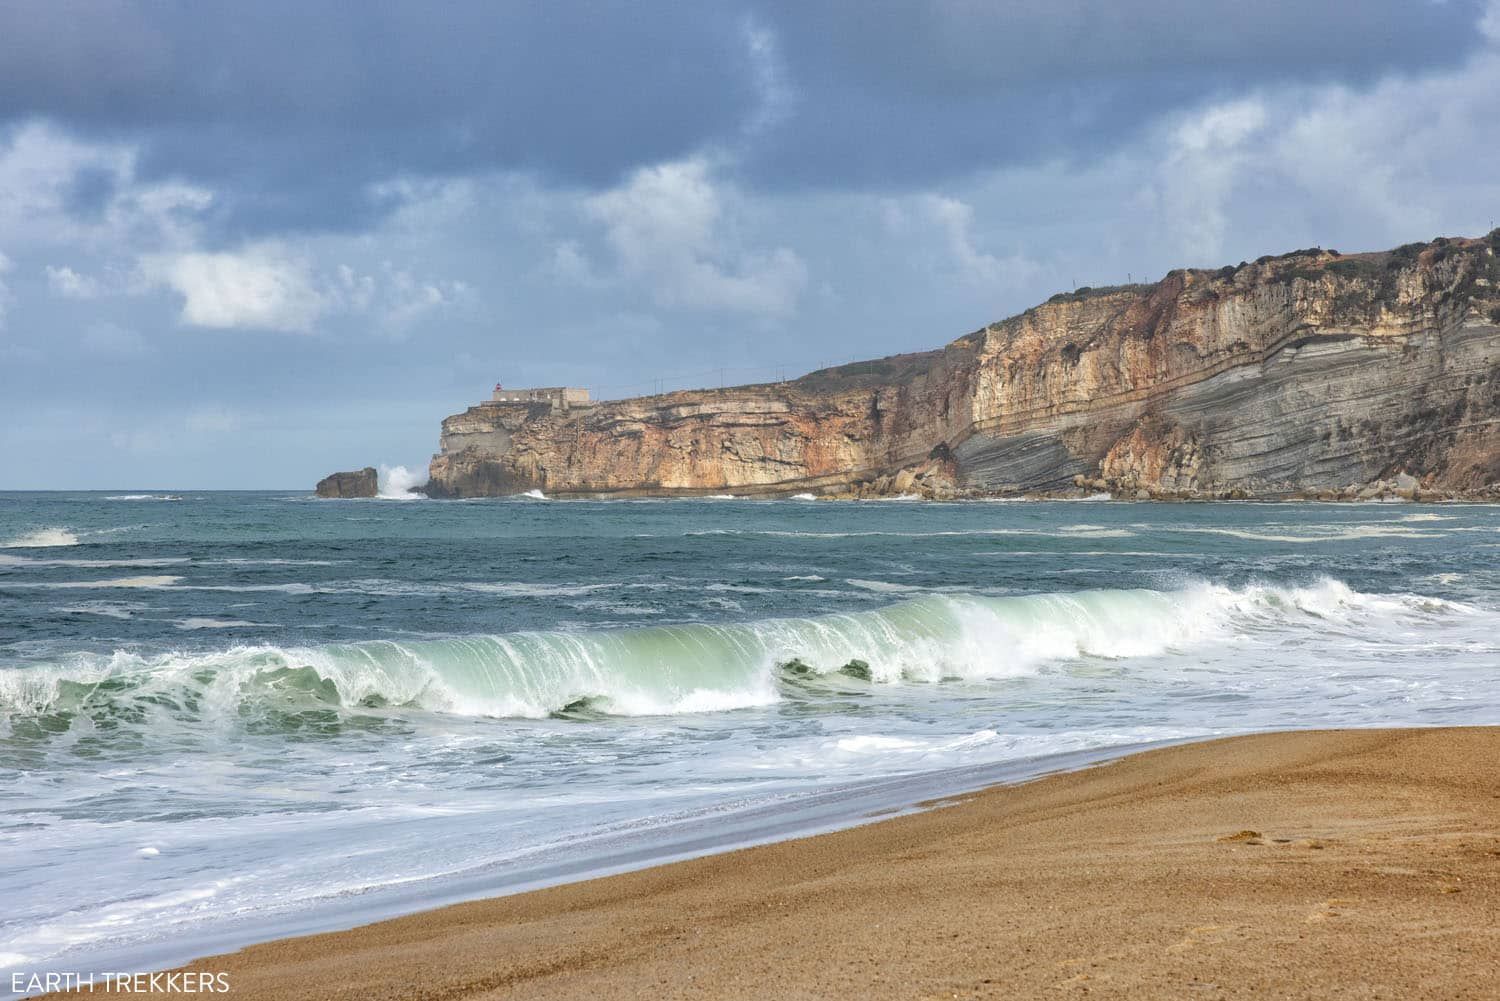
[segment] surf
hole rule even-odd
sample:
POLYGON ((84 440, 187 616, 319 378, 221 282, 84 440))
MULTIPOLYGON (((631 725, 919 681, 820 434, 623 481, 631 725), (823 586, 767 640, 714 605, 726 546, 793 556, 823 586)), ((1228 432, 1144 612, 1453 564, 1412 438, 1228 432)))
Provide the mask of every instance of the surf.
POLYGON ((75 546, 79 544, 78 536, 73 532, 63 528, 47 527, 29 531, 0 542, 0 548, 14 549, 19 548, 47 548, 75 546))
POLYGON ((388 639, 303 647, 239 646, 208 653, 77 655, 65 665, 35 665, 0 672, 0 717, 162 715, 190 723, 211 719, 295 723, 297 713, 313 710, 385 710, 399 707, 473 717, 544 718, 558 714, 629 717, 724 712, 804 697, 808 685, 857 683, 868 687, 1005 681, 1082 663, 1128 660, 1234 640, 1248 633, 1382 622, 1474 611, 1457 603, 1411 595, 1368 595, 1327 579, 1305 587, 1193 585, 1174 590, 1118 589, 1003 596, 931 593, 866 611, 812 617, 572 631, 533 631, 405 641, 388 639))

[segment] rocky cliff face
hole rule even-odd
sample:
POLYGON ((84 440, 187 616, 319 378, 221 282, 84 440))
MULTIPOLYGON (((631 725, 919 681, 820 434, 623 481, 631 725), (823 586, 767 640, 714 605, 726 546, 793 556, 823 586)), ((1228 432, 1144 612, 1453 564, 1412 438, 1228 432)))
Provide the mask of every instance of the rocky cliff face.
POLYGON ((623 400, 562 412, 543 405, 483 404, 444 420, 440 452, 431 460, 429 492, 435 496, 503 495, 538 489, 552 495, 705 493, 964 496, 972 494, 1107 491, 1145 496, 1350 496, 1384 489, 1431 494, 1484 492, 1500 480, 1500 230, 1486 238, 1442 240, 1367 255, 1305 250, 1217 271, 1177 270, 1156 284, 1069 293, 933 351, 818 371, 792 382, 623 400))

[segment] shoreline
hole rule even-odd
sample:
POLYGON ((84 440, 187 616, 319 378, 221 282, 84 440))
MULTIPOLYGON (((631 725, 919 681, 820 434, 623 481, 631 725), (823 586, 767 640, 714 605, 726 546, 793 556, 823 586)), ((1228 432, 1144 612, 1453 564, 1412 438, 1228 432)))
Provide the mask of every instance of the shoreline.
MULTIPOLYGON (((281 915, 265 916, 185 940, 176 939, 127 950, 96 950, 84 963, 60 957, 49 962, 98 977, 107 972, 150 972, 287 938, 340 932, 444 908, 591 881, 761 846, 841 831, 916 812, 987 788, 1022 784, 1038 778, 1095 767, 1141 751, 1191 742, 1203 738, 1180 737, 1054 752, 1038 756, 841 781, 813 790, 762 793, 748 799, 703 810, 649 819, 647 827, 633 822, 601 828, 564 844, 542 846, 495 863, 330 900, 281 915)), ((8 984, 0 984, 0 1000, 24 996, 8 990, 8 984)))
POLYGON ((1500 726, 1434 729, 1298 731, 1221 738, 1132 753, 1100 765, 941 798, 936 807, 837 830, 511 895, 455 904, 341 931, 270 941, 182 967, 227 974, 234 998, 730 997, 1125 996, 1495 997, 1489 973, 1500 964, 1500 776, 1486 766, 1500 751, 1500 726))

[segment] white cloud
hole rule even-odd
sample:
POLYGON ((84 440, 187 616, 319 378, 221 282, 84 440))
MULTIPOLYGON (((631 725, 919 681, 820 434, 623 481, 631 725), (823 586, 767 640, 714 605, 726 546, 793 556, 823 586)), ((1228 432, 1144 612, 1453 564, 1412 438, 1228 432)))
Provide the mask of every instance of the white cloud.
POLYGON ((56 266, 48 265, 45 269, 49 286, 54 293, 65 298, 85 300, 95 298, 100 294, 100 284, 98 280, 78 272, 67 266, 56 266))
POLYGON ((1331 85, 1272 91, 1208 106, 1183 117, 1133 155, 1152 173, 1145 204, 1163 217, 1187 263, 1205 264, 1222 258, 1230 233, 1243 245, 1254 238, 1267 244, 1262 253, 1293 243, 1344 241, 1352 231, 1371 247, 1438 235, 1477 231, 1496 215, 1491 207, 1500 203, 1500 178, 1474 165, 1492 162, 1500 149, 1494 122, 1500 121, 1500 6, 1492 4, 1482 26, 1489 43, 1460 67, 1415 77, 1392 76, 1366 88, 1331 85))
POLYGON ((752 80, 758 99, 757 106, 744 127, 747 137, 751 138, 772 128, 784 121, 792 112, 796 97, 787 69, 781 56, 778 40, 774 32, 752 17, 746 17, 740 24, 753 76, 752 80))
POLYGON ((645 281, 661 306, 729 310, 768 316, 791 312, 807 280, 806 266, 795 252, 783 246, 767 251, 738 249, 733 220, 726 219, 725 198, 709 177, 708 166, 701 158, 662 164, 636 171, 622 186, 584 200, 585 213, 605 227, 605 239, 614 252, 624 279, 645 281))
POLYGON ((972 232, 973 210, 969 204, 955 198, 928 194, 921 202, 927 216, 942 232, 954 265, 965 280, 980 287, 1011 286, 1024 282, 1037 272, 1038 266, 1019 252, 1002 258, 981 250, 976 246, 972 232))
POLYGON ((327 308, 327 298, 316 288, 308 262, 293 257, 273 245, 260 245, 233 252, 193 252, 143 257, 142 266, 147 279, 170 287, 183 297, 181 320, 188 325, 221 329, 261 329, 308 333, 327 308))
POLYGON ((453 306, 470 294, 470 288, 463 281, 421 278, 388 260, 381 263, 376 274, 360 273, 348 264, 340 265, 325 288, 325 300, 333 310, 372 317, 389 333, 404 334, 430 313, 453 306))
POLYGON ((403 334, 428 313, 454 305, 471 291, 462 281, 421 278, 387 260, 373 273, 363 273, 344 263, 325 273, 314 268, 306 256, 295 255, 278 244, 259 244, 228 252, 147 256, 141 266, 149 282, 170 287, 183 297, 181 321, 192 326, 225 329, 271 330, 298 333, 311 332, 319 322, 333 315, 369 316, 390 333, 403 334))
POLYGON ((1500 0, 1491 0, 1479 22, 1479 31, 1492 43, 1500 44, 1500 0))
POLYGON ((556 279, 570 285, 585 287, 599 287, 605 282, 595 274, 592 265, 576 240, 564 240, 554 247, 546 268, 556 279))
POLYGON ((1250 142, 1263 134, 1270 115, 1261 99, 1251 98, 1213 106, 1185 119, 1169 132, 1160 172, 1163 179, 1160 201, 1167 223, 1175 229, 1184 252, 1195 261, 1215 260, 1221 254, 1229 220, 1226 206, 1245 167, 1256 157, 1250 142))
POLYGON ((101 253, 129 254, 146 246, 155 249, 185 249, 197 241, 202 216, 215 199, 207 188, 175 181, 145 182, 137 176, 138 151, 131 144, 82 141, 45 122, 32 122, 13 130, 0 146, 0 231, 19 242, 42 247, 64 247, 101 253), (100 210, 85 217, 69 209, 76 179, 88 173, 103 178, 110 192, 100 210))

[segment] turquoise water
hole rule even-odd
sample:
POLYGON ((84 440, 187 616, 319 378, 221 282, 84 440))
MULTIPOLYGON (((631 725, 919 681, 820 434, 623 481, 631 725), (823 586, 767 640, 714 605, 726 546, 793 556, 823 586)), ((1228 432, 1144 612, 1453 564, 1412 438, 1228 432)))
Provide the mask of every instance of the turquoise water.
POLYGON ((855 819, 879 797, 911 803, 922 789, 966 783, 1051 755, 1266 728, 1499 722, 1500 509, 1487 506, 735 501, 320 501, 295 493, 0 494, 0 971, 150 965, 273 935, 790 832, 855 819))

